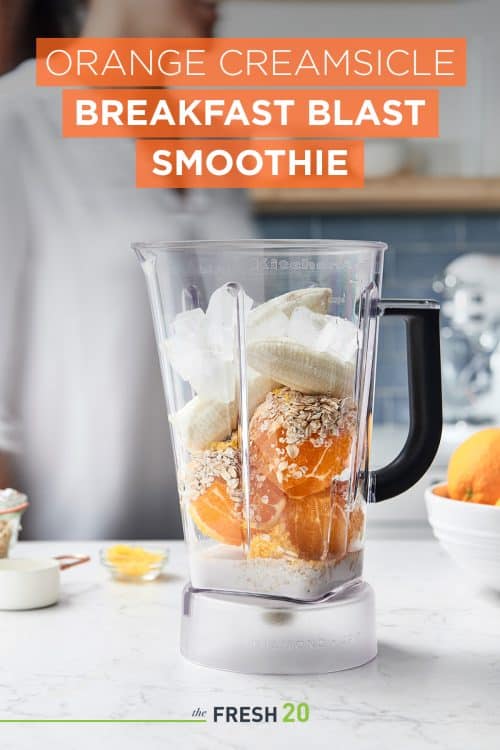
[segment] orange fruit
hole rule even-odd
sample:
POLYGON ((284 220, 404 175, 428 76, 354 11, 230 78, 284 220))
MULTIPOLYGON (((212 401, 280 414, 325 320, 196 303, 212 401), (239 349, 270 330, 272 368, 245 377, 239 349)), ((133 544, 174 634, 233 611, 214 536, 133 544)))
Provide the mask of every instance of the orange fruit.
POLYGON ((300 559, 313 561, 331 559, 339 560, 344 557, 350 544, 363 535, 365 516, 363 508, 357 504, 349 513, 345 510, 347 498, 348 482, 333 482, 331 490, 301 499, 289 498, 279 521, 269 533, 257 533, 252 535, 249 553, 249 557, 258 557, 284 559, 300 559), (329 525, 330 523, 330 537, 327 543, 329 525))
POLYGON ((198 529, 205 535, 225 544, 239 546, 243 541, 241 504, 234 501, 229 495, 226 483, 220 478, 216 478, 209 488, 189 504, 189 512, 198 529))
MULTIPOLYGON (((199 530, 206 536, 226 544, 240 546, 246 533, 247 523, 244 510, 244 503, 231 499, 227 486, 221 478, 217 478, 204 493, 190 503, 189 512, 199 530)), ((267 480, 261 483, 251 483, 250 509, 250 525, 253 530, 265 531, 269 530, 276 525, 282 513, 286 503, 286 496, 267 480)))
POLYGON ((349 547, 355 540, 359 540, 363 538, 365 522, 365 514, 363 508, 357 505, 350 511, 349 516, 348 535, 347 542, 349 547))
POLYGON ((264 531, 273 528, 276 524, 281 516, 285 507, 287 499, 285 494, 275 485, 257 471, 251 469, 250 478, 250 525, 252 529, 264 531))
MULTIPOLYGON (((240 453, 229 441, 214 446, 193 458, 188 471, 188 494, 189 512, 197 527, 204 535, 221 542, 232 545, 240 545, 244 538, 247 526, 247 521, 241 488, 240 453)), ((263 475, 254 470, 252 465, 250 476, 250 507, 249 520, 251 528, 262 531, 271 529, 278 522, 286 503, 286 495, 263 475)))
POLYGON ((441 497, 450 498, 448 486, 447 484, 442 484, 433 488, 432 492, 436 495, 441 497))
POLYGON ((329 552, 336 558, 342 558, 346 554, 349 540, 348 531, 349 533, 348 515, 343 507, 336 503, 332 508, 332 520, 330 536, 329 552))
POLYGON ((448 487, 451 498, 475 503, 494 504, 500 499, 500 428, 490 428, 477 432, 458 447, 451 457, 448 467, 448 487))
POLYGON ((347 518, 346 513, 342 505, 334 501, 329 490, 309 497, 301 499, 289 499, 286 510, 286 524, 292 543, 297 550, 300 557, 307 560, 316 560, 325 559, 329 553, 336 558, 343 557, 347 550, 347 518))
MULTIPOLYGON (((358 541, 362 539, 364 534, 365 520, 365 511, 363 505, 357 502, 351 507, 350 511, 345 511, 345 507, 348 501, 349 481, 334 481, 332 485, 332 495, 335 499, 336 504, 348 514, 347 545, 348 549, 354 541, 358 541)), ((340 542, 343 546, 343 537, 340 535, 340 542)), ((331 552, 335 551, 331 547, 331 552)))
POLYGON ((240 454, 235 442, 232 440, 212 445, 212 448, 194 455, 188 467, 185 485, 183 492, 183 501, 187 504, 191 517, 200 531, 205 535, 218 541, 231 545, 240 545, 242 541, 242 523, 240 482, 240 454))
POLYGON ((348 466, 354 428, 354 411, 352 405, 325 395, 310 396, 285 388, 271 392, 256 410, 250 424, 250 449, 252 462, 258 472, 268 478, 291 498, 304 498, 322 491, 329 486, 334 476, 339 474, 348 466))

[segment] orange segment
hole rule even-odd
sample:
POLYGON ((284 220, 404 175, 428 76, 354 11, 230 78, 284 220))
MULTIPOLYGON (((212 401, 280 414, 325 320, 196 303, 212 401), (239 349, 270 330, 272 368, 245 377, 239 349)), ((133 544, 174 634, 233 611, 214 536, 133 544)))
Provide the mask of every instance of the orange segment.
POLYGON ((251 471, 250 484, 250 522, 251 528, 264 531, 273 528, 276 524, 281 516, 285 507, 287 499, 284 493, 264 476, 257 471, 251 471))
POLYGON ((348 482, 334 482, 330 490, 302 499, 288 498, 280 520, 268 533, 256 533, 252 535, 249 556, 282 559, 299 559, 313 561, 333 559, 340 560, 345 556, 352 543, 363 537, 365 518, 363 507, 357 503, 349 513, 345 508, 347 499, 348 482))
POLYGON ((356 540, 363 539, 365 522, 365 515, 363 509, 359 506, 355 506, 349 514, 348 537, 347 541, 348 547, 356 540))
POLYGON ((270 479, 274 483, 291 497, 302 498, 318 493, 328 487, 333 477, 342 473, 348 464, 352 440, 351 435, 345 433, 329 440, 325 445, 316 447, 311 439, 304 441, 298 448, 298 453, 292 460, 288 455, 284 457, 278 453, 283 441, 284 431, 280 429, 275 433, 262 438, 254 453, 258 465, 263 472, 267 471, 270 479))
POLYGON ((286 521, 292 543, 297 549, 300 557, 305 559, 316 560, 325 558, 328 548, 328 529, 331 504, 330 496, 325 493, 305 499, 291 499, 287 508, 286 521))
POLYGON ((189 512, 197 527, 204 535, 223 543, 237 546, 241 544, 243 539, 242 526, 241 504, 232 500, 228 493, 226 484, 218 477, 205 492, 189 504, 189 512))
POLYGON ((341 473, 348 466, 354 428, 354 410, 352 404, 326 396, 309 396, 284 388, 270 393, 264 402, 256 410, 250 424, 250 449, 253 462, 259 472, 267 477, 290 497, 303 498, 320 492, 329 486, 333 477, 341 473))
POLYGON ((300 557, 304 559, 313 560, 325 559, 329 553, 338 558, 343 557, 347 550, 347 517, 343 507, 331 499, 330 490, 304 499, 290 499, 286 511, 286 522, 292 543, 298 551, 300 557), (331 516, 330 538, 328 537, 331 516))
MULTIPOLYGON (((232 545, 238 545, 242 544, 246 523, 243 511, 244 504, 231 499, 226 484, 222 479, 217 478, 204 493, 190 503, 189 512, 199 530, 205 535, 220 542, 232 545)), ((285 507, 287 497, 268 481, 264 479, 261 483, 255 480, 251 484, 250 513, 250 524, 252 529, 263 531, 268 530, 275 526, 285 507)))
MULTIPOLYGON (((244 498, 241 489, 241 460, 240 453, 234 440, 212 445, 210 449, 194 456, 189 466, 184 498, 192 518, 198 528, 204 535, 226 544, 241 545, 247 526, 244 498)), ((286 495, 275 485, 257 471, 252 464, 250 474, 250 504, 249 521, 252 529, 264 531, 271 529, 278 521, 286 505, 286 495)))
MULTIPOLYGON (((364 537, 365 519, 365 511, 362 502, 355 502, 349 511, 345 510, 348 502, 349 485, 349 481, 333 481, 331 489, 331 494, 334 499, 334 504, 338 509, 343 511, 344 515, 348 521, 347 532, 347 548, 348 550, 355 541, 359 542, 364 537)), ((332 528, 332 535, 337 538, 331 539, 330 552, 336 554, 344 548, 345 542, 343 534, 339 526, 339 529, 332 528)))
POLYGON ((348 547, 349 535, 348 515, 343 507, 337 504, 332 507, 332 518, 329 549, 330 553, 337 559, 345 556, 348 547))

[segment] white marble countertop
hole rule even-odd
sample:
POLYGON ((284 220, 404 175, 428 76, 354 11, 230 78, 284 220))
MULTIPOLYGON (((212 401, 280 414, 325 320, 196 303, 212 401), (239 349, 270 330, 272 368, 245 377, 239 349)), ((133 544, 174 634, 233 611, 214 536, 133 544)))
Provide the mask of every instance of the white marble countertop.
POLYGON ((197 749, 334 747, 343 750, 409 750, 428 748, 443 750, 490 749, 500 747, 500 597, 474 590, 432 539, 373 539, 368 545, 366 576, 377 594, 379 657, 360 669, 330 675, 299 677, 247 676, 213 671, 185 662, 178 651, 180 594, 186 574, 185 550, 180 542, 168 543, 172 556, 167 579, 143 585, 113 583, 98 562, 98 543, 21 543, 14 551, 15 556, 48 556, 64 552, 90 552, 92 563, 63 573, 62 599, 56 607, 30 612, 0 612, 1 651, 0 686, 0 747, 4 750, 58 749, 85 750, 89 748, 164 750, 171 747, 197 749), (282 724, 195 724, 11 724, 4 720, 63 719, 148 719, 189 718, 197 706, 211 713, 214 705, 282 706, 285 701, 310 703, 310 722, 282 724))

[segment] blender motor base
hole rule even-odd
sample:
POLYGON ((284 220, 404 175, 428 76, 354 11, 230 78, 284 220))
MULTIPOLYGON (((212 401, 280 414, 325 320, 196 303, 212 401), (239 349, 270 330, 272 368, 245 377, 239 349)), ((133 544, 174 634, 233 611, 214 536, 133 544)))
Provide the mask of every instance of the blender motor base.
POLYGON ((295 603, 251 596, 222 594, 193 590, 189 584, 184 588, 181 634, 181 652, 186 659, 206 667, 250 674, 317 674, 339 671, 360 666, 372 660, 377 654, 375 626, 375 603, 373 589, 366 583, 362 582, 322 603, 295 603))

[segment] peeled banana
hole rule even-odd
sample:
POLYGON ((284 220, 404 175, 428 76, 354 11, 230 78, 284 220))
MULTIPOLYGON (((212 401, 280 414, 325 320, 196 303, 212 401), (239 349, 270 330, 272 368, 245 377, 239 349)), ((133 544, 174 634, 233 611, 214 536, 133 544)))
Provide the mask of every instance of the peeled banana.
POLYGON ((248 326, 250 330, 254 326, 261 326, 265 321, 267 317, 277 310, 283 312, 288 318, 297 307, 301 306, 305 307, 314 312, 326 314, 332 299, 332 290, 328 288, 311 287, 288 292, 275 298, 271 299, 257 307, 249 313, 248 320, 248 326))
MULTIPOLYGON (((235 401, 227 404, 197 396, 191 400, 179 411, 170 418, 174 427, 178 432, 181 442, 189 451, 193 452, 207 449, 213 443, 228 439, 236 427, 238 418, 238 409, 235 401)), ((264 399, 268 392, 277 385, 265 375, 253 374, 249 377, 248 388, 248 408, 250 417, 257 407, 264 399)))
POLYGON ((306 394, 328 394, 338 398, 343 398, 352 394, 354 375, 354 365, 350 362, 345 361, 331 353, 313 350, 288 338, 272 338, 249 343, 247 350, 247 358, 251 367, 275 381, 290 388, 306 394))
POLYGON ((221 441, 229 437, 236 426, 237 414, 235 402, 227 404, 209 399, 204 399, 199 396, 196 396, 171 417, 171 421, 178 434, 183 445, 190 451, 198 451, 207 449, 212 442, 221 441))

